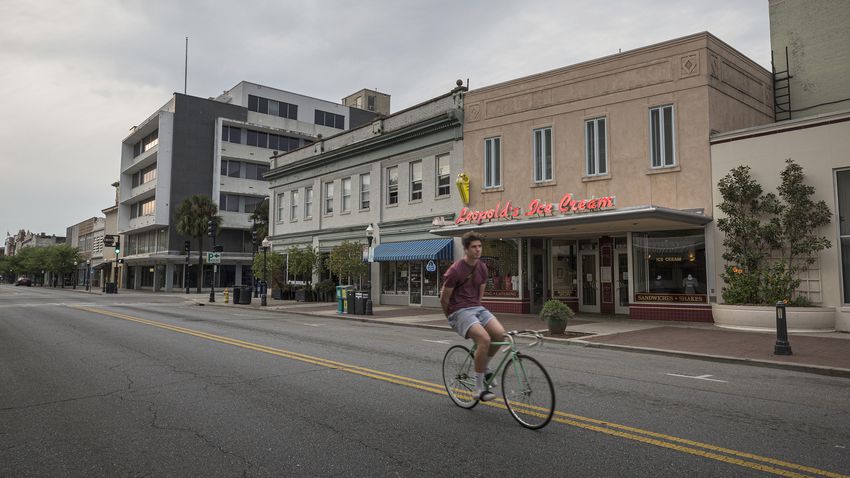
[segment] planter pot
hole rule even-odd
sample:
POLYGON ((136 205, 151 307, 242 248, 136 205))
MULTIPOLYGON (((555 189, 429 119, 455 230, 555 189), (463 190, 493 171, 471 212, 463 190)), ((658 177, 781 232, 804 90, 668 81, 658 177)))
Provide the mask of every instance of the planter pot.
MULTIPOLYGON (((776 331, 776 308, 772 306, 759 306, 712 304, 712 312, 715 325, 726 328, 745 330, 776 331)), ((788 332, 827 332, 834 331, 836 326, 836 313, 834 307, 786 307, 786 314, 788 332)))
POLYGON ((567 321, 558 321, 548 320, 547 324, 550 335, 560 334, 564 334, 565 330, 567 326, 567 321))

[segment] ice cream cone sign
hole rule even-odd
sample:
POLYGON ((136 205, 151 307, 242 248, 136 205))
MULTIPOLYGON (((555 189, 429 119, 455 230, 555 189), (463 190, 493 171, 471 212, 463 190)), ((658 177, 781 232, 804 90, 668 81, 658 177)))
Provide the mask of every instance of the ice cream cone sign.
POLYGON ((469 182, 469 177, 464 173, 459 173, 457 177, 456 184, 462 200, 463 204, 468 205, 469 203, 469 193, 470 187, 469 182))

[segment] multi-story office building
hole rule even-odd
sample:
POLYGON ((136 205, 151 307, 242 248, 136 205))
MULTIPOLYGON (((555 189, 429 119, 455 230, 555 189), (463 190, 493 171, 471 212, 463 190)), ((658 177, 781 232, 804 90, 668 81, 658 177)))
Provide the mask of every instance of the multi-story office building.
POLYGON ((77 264, 76 270, 72 278, 78 285, 96 287, 100 287, 100 276, 96 272, 103 262, 103 245, 105 221, 104 217, 92 217, 68 227, 66 232, 67 242, 70 246, 78 248, 80 259, 77 264))
MULTIPOLYGON (((274 251, 284 253, 292 246, 309 246, 325 255, 345 240, 367 245, 367 227, 373 234, 373 263, 371 269, 372 296, 375 303, 439 307, 438 296, 441 275, 459 254, 458 241, 434 236, 428 232, 435 217, 451 217, 462 203, 453 183, 463 164, 463 100, 466 88, 459 86, 446 94, 374 121, 368 125, 321 140, 313 145, 275 158, 272 170, 265 176, 270 180, 272 217, 270 235, 274 251)), ((313 280, 329 277, 324 271, 314 275, 313 280)))
MULTIPOLYGON (((241 82, 218 97, 206 99, 177 93, 161 108, 131 131, 122 143, 120 185, 118 211, 118 233, 125 237, 122 253, 124 261, 122 285, 129 288, 173 289, 196 285, 197 240, 180 235, 174 224, 174 215, 184 200, 195 195, 210 197, 217 203, 223 220, 216 243, 223 247, 222 262, 215 277, 217 285, 251 283, 250 267, 252 252, 249 215, 268 197, 268 186, 262 176, 269 168, 269 157, 276 153, 300 148, 316 140, 371 121, 375 113, 247 82, 241 82), (185 240, 191 240, 192 255, 187 262, 183 250, 185 240)), ((204 287, 212 283, 214 276, 211 267, 204 274, 204 287)), ((210 242, 205 238, 204 251, 213 250, 210 242)))

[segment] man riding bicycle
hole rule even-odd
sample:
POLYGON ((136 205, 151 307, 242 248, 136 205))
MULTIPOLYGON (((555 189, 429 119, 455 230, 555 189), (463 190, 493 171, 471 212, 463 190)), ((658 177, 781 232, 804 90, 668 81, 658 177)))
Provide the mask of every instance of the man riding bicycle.
POLYGON ((487 283, 488 271, 486 264, 480 260, 482 252, 482 243, 481 236, 471 230, 462 236, 464 255, 463 259, 456 261, 446 272, 443 277, 443 286, 440 297, 442 308, 452 328, 465 339, 473 339, 477 346, 474 356, 476 383, 473 394, 481 401, 488 401, 496 398, 495 394, 485 388, 485 376, 489 371, 487 366, 491 358, 497 353, 499 346, 493 346, 490 342, 501 341, 505 335, 505 329, 491 312, 482 306, 481 300, 487 283))

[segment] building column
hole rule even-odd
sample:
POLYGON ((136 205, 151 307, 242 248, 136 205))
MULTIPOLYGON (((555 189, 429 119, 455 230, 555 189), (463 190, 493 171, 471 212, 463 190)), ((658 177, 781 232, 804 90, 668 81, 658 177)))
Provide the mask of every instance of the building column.
POLYGON ((603 314, 614 314, 615 310, 613 287, 613 238, 609 236, 604 236, 599 239, 599 261, 600 265, 599 274, 599 282, 601 289, 600 299, 601 303, 600 312, 603 314))
POLYGON ((143 266, 132 266, 135 268, 134 283, 134 289, 136 290, 140 290, 141 286, 142 268, 143 266))
POLYGON ((167 262, 165 268, 165 292, 171 292, 173 289, 173 284, 175 269, 175 263, 167 262))
POLYGON ((242 284, 242 265, 237 263, 234 267, 235 267, 234 287, 235 286, 243 285, 242 284))

